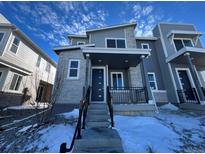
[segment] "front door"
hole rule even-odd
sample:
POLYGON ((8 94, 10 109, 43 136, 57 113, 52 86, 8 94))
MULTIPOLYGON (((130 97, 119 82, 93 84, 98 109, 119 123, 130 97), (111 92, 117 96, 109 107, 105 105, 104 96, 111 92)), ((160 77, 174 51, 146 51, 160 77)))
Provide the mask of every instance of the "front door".
POLYGON ((92 71, 92 101, 95 101, 100 102, 104 101, 104 94, 105 96, 104 92, 105 88, 104 90, 104 83, 105 85, 104 80, 104 69, 100 68, 93 68, 92 71))
POLYGON ((178 72, 181 84, 187 100, 195 100, 195 99, 192 88, 188 75, 186 70, 178 70, 178 72))

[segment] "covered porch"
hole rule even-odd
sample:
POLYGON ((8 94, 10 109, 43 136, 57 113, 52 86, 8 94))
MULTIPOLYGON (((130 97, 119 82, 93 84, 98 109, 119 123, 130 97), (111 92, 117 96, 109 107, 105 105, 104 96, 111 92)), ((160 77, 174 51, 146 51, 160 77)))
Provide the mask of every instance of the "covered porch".
POLYGON ((110 48, 112 49, 106 48, 89 48, 87 47, 82 49, 84 56, 86 60, 86 74, 85 87, 92 86, 91 95, 91 102, 106 102, 108 98, 108 92, 111 95, 113 104, 136 104, 151 103, 153 100, 147 77, 146 69, 144 66, 144 59, 150 55, 149 49, 116 49, 110 48))
POLYGON ((205 49, 203 48, 189 47, 185 47, 180 50, 174 54, 168 57, 166 60, 169 63, 186 66, 186 68, 175 68, 179 85, 179 89, 177 89, 178 98, 180 103, 186 103, 205 104, 205 99, 204 84, 201 82, 204 82, 202 78, 199 77, 198 71, 204 71, 205 69, 205 60, 204 62, 205 56, 205 49))

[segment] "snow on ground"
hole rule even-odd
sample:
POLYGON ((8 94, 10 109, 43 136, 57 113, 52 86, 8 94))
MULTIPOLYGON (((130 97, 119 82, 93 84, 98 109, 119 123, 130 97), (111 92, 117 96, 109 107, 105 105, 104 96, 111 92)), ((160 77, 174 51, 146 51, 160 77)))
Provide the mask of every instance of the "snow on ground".
POLYGON ((27 147, 26 146, 26 150, 28 150, 34 147, 37 147, 36 151, 45 152, 54 153, 58 153, 59 151, 60 145, 64 142, 66 142, 68 145, 69 146, 71 142, 73 135, 74 131, 74 127, 70 125, 58 124, 57 125, 53 125, 38 132, 41 135, 40 138, 32 143, 27 147))
POLYGON ((3 109, 6 110, 8 109, 17 110, 32 109, 41 109, 48 108, 48 103, 38 103, 40 104, 32 105, 28 105, 30 104, 26 105, 12 106, 5 108, 3 109))
POLYGON ((66 119, 78 118, 79 114, 79 109, 74 109, 73 111, 69 112, 67 112, 59 114, 59 115, 64 117, 66 119))
POLYGON ((115 116, 115 126, 119 134, 122 139, 123 147, 125 152, 184 152, 205 152, 205 143, 204 139, 205 133, 205 129, 204 116, 195 116, 185 113, 180 110, 174 110, 172 105, 168 104, 167 106, 160 108, 160 112, 152 117, 138 116, 115 116))
POLYGON ((161 109, 170 110, 177 111, 179 108, 174 105, 170 103, 163 105, 160 107, 161 109))

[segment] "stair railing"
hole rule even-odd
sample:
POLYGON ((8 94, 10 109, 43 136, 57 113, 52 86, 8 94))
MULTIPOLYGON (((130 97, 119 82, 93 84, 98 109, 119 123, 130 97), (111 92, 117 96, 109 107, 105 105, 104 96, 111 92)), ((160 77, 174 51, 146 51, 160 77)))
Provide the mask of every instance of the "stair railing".
MULTIPOLYGON (((83 93, 83 98, 80 102, 79 109, 79 114, 77 123, 73 137, 69 148, 66 147, 66 143, 62 143, 60 147, 60 153, 64 153, 69 152, 72 150, 74 145, 75 139, 80 139, 82 138, 81 133, 81 129, 85 129, 85 122, 87 114, 87 111, 90 99, 90 87, 88 87, 85 96, 83 93)), ((83 89, 85 89, 84 87, 83 89)))
POLYGON ((109 110, 111 122, 111 126, 114 127, 114 123, 113 114, 113 110, 112 99, 109 87, 107 85, 107 103, 109 110))

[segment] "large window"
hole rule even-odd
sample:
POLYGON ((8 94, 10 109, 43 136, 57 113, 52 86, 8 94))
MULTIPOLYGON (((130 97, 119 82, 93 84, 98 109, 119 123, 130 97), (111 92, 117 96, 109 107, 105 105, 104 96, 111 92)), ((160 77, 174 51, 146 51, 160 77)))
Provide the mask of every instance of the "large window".
POLYGON ((177 51, 178 51, 184 47, 193 47, 193 43, 191 39, 174 39, 174 44, 177 51))
POLYGON ((123 78, 123 73, 121 72, 111 72, 111 83, 113 88, 115 88, 124 87, 123 78))
POLYGON ((37 61, 36 66, 39 67, 41 62, 41 56, 39 54, 37 61))
POLYGON ((126 46, 125 39, 119 39, 115 38, 117 39, 106 39, 106 42, 107 48, 126 48, 126 46))
POLYGON ((20 84, 22 80, 22 76, 18 75, 19 74, 14 74, 13 77, 11 84, 9 89, 11 90, 15 90, 18 91, 19 89, 20 84))
POLYGON ((79 77, 80 64, 80 60, 72 59, 70 61, 69 59, 68 73, 68 74, 67 78, 70 79, 78 79, 79 77))
POLYGON ((0 32, 0 44, 3 39, 4 35, 4 33, 3 32, 0 32))
POLYGON ((157 89, 157 84, 156 80, 155 73, 148 73, 148 79, 150 86, 152 90, 157 90, 158 88, 157 89))
POLYGON ((10 50, 11 51, 14 53, 16 53, 18 49, 20 43, 20 39, 16 37, 14 39, 11 47, 10 50))

